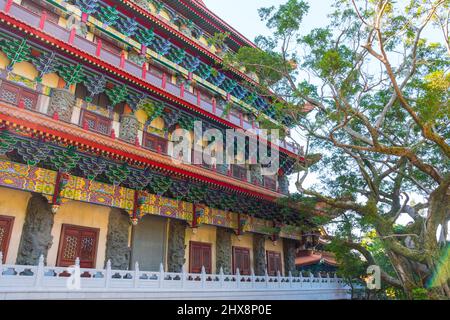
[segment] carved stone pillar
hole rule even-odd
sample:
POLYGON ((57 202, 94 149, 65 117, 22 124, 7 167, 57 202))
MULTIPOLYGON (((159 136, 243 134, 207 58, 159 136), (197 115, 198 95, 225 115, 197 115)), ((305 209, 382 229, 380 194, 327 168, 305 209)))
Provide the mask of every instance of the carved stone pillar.
POLYGON ((216 269, 217 274, 222 266, 224 274, 231 274, 232 268, 231 264, 232 260, 232 244, 231 237, 232 231, 225 228, 217 227, 216 236, 216 269))
POLYGON ((66 89, 58 89, 54 88, 56 89, 52 89, 52 93, 48 109, 48 115, 53 116, 55 112, 58 114, 59 119, 65 121, 70 122, 71 120, 73 109, 75 105, 75 96, 71 92, 66 89))
POLYGON ((128 114, 126 115, 122 115, 121 119, 120 126, 119 138, 125 141, 132 143, 134 143, 138 132, 139 127, 139 123, 135 115, 133 114, 128 114))
POLYGON ((296 273, 295 259, 296 255, 296 241, 291 239, 283 239, 283 250, 284 258, 285 276, 289 276, 288 275, 291 271, 294 276, 296 273))
POLYGON ((180 220, 172 219, 169 222, 168 254, 167 260, 168 262, 168 272, 181 272, 184 264, 185 264, 185 247, 186 249, 185 240, 185 235, 187 226, 185 222, 180 220))
POLYGON ((41 254, 44 255, 44 261, 46 264, 46 259, 49 248, 52 246, 53 238, 51 232, 54 222, 54 215, 51 210, 51 206, 43 196, 39 194, 33 193, 28 203, 26 214, 21 236, 16 263, 20 265, 37 265, 41 254))
POLYGON ((113 269, 126 270, 130 267, 130 248, 128 247, 129 233, 130 220, 127 214, 120 209, 112 208, 109 215, 106 247, 105 264, 109 259, 111 262, 111 266, 113 269))
POLYGON ((254 269, 255 275, 259 276, 263 276, 265 274, 266 264, 265 238, 265 236, 263 235, 257 234, 253 234, 253 242, 254 264, 254 269))

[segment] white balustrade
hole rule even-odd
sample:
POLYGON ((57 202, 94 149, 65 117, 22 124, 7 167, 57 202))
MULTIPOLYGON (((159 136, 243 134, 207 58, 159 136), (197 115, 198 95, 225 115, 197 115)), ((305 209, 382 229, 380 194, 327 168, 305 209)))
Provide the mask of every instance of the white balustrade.
POLYGON ((139 292, 139 297, 153 297, 154 293, 169 292, 206 293, 205 298, 222 297, 241 298, 245 299, 243 292, 253 292, 249 297, 256 295, 259 299, 274 298, 271 293, 279 295, 281 291, 292 297, 300 296, 304 299, 344 299, 348 297, 348 287, 336 275, 323 277, 319 274, 317 278, 312 274, 305 278, 301 272, 298 277, 294 277, 291 272, 284 278, 278 271, 276 276, 269 276, 266 269, 263 276, 255 275, 253 268, 249 275, 241 275, 237 268, 235 275, 226 275, 221 267, 218 274, 207 274, 203 266, 200 274, 186 272, 184 267, 181 273, 165 272, 162 262, 158 271, 141 271, 137 262, 133 271, 127 270, 112 270, 110 260, 106 265, 106 269, 95 269, 79 268, 79 259, 75 261, 75 266, 69 267, 60 267, 44 266, 44 256, 39 257, 39 262, 37 266, 12 265, 2 264, 2 256, 0 251, 0 299, 8 299, 8 293, 19 292, 26 298, 29 292, 71 292, 68 286, 68 280, 74 278, 76 267, 80 272, 80 288, 75 292, 92 292, 96 290, 107 293, 128 292, 131 297, 133 292, 139 292))

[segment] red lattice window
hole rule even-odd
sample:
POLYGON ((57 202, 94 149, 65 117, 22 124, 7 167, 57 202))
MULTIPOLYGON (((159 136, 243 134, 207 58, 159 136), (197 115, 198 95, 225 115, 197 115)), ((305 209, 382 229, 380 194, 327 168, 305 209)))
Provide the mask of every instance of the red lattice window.
POLYGON ((95 264, 97 249, 99 229, 76 226, 63 224, 61 233, 57 263, 58 266, 66 267, 69 266, 74 265, 76 258, 80 258, 80 268, 95 268, 95 264))
POLYGON ((81 124, 83 127, 86 125, 88 130, 98 132, 102 134, 109 135, 110 135, 112 122, 110 119, 94 113, 84 110, 82 116, 81 120, 81 124))
POLYGON ((276 276, 278 271, 279 271, 281 275, 281 271, 282 273, 281 252, 267 251, 267 267, 268 275, 271 276, 276 276))
POLYGON ((37 105, 38 94, 37 93, 18 85, 6 81, 2 81, 0 88, 0 100, 14 105, 18 106, 20 101, 22 100, 26 109, 35 110, 37 105))
POLYGON ((207 243, 196 242, 190 241, 190 273, 201 273, 202 267, 203 265, 205 268, 205 272, 209 274, 211 273, 212 265, 212 261, 211 244, 207 243))
POLYGON ((3 256, 3 261, 1 262, 5 263, 9 245, 12 229, 14 221, 14 217, 6 216, 0 216, 0 251, 2 252, 3 256))
POLYGON ((233 270, 234 274, 238 268, 241 275, 250 275, 251 271, 250 260, 250 250, 247 248, 237 247, 233 247, 233 270))
POLYGON ((167 154, 168 143, 166 139, 149 133, 144 133, 143 146, 145 148, 156 152, 160 152, 164 154, 167 154))

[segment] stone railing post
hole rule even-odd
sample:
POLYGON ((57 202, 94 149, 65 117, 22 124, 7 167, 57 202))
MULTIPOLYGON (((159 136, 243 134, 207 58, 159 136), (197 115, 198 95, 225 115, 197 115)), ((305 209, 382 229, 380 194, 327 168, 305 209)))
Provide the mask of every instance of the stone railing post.
POLYGON ((204 288, 205 288, 206 276, 206 271, 204 266, 202 266, 201 273, 201 287, 204 288))
POLYGON ((265 275, 265 280, 266 288, 268 288, 269 284, 269 278, 267 268, 265 268, 264 277, 265 275))
POLYGON ((312 272, 310 272, 310 286, 313 287, 314 285, 314 280, 315 278, 312 272))
POLYGON ((318 287, 322 287, 322 277, 320 271, 318 274, 318 285, 319 283, 318 287))
POLYGON ((281 274, 279 270, 278 269, 277 274, 278 287, 281 288, 281 279, 282 281, 281 277, 281 274))
POLYGON ((239 288, 240 286, 240 279, 241 281, 240 277, 240 273, 239 268, 236 268, 236 287, 239 288))
POLYGON ((288 274, 289 280, 289 287, 292 288, 293 286, 293 278, 292 273, 290 270, 288 274))
POLYGON ((222 267, 220 267, 219 274, 220 288, 223 288, 224 282, 224 272, 222 267))
POLYGON ((181 274, 181 278, 182 288, 185 288, 186 280, 187 278, 186 265, 185 263, 182 267, 181 274))
POLYGON ((39 258, 37 270, 36 272, 35 287, 41 287, 44 275, 44 256, 41 254, 39 258))
POLYGON ((105 287, 108 288, 110 287, 110 283, 112 275, 111 266, 111 260, 108 260, 106 266, 105 284, 105 287))
POLYGON ((159 288, 162 288, 164 279, 165 277, 165 275, 163 263, 160 264, 159 277, 159 288))
POLYGON ((134 288, 140 287, 139 286, 139 272, 140 272, 139 268, 139 264, 136 260, 135 266, 134 279, 134 288))
POLYGON ((0 284, 1 282, 3 270, 3 254, 0 250, 0 284))
POLYGON ((255 273, 253 267, 251 269, 251 278, 252 288, 256 287, 255 286, 255 273))

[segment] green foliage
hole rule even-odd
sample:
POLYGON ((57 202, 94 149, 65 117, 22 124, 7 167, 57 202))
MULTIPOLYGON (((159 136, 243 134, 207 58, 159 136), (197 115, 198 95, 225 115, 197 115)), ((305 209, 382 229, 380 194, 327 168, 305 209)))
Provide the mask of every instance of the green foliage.
POLYGON ((412 291, 413 300, 429 300, 428 291, 427 289, 423 288, 414 288, 412 291))
POLYGON ((346 280, 347 283, 351 283, 355 281, 360 280, 366 275, 366 271, 367 265, 361 258, 359 254, 352 250, 347 246, 343 244, 345 240, 337 238, 330 243, 326 248, 334 253, 337 261, 339 265, 337 272, 338 276, 339 276, 346 280))
MULTIPOLYGON (((323 154, 315 163, 297 165, 292 169, 298 172, 299 184, 304 170, 317 174, 319 182, 308 190, 298 189, 304 193, 328 198, 331 209, 324 211, 324 215, 330 217, 330 228, 335 239, 330 247, 343 265, 341 274, 347 278, 360 278, 364 274, 361 256, 354 250, 361 245, 371 253, 376 263, 395 279, 400 270, 414 286, 421 287, 424 274, 433 275, 436 271, 432 263, 425 266, 424 261, 435 260, 440 254, 432 242, 436 233, 417 211, 411 214, 415 222, 402 229, 396 225, 396 217, 406 199, 409 211, 414 211, 411 199, 417 195, 423 196, 425 205, 446 188, 450 171, 449 143, 450 139, 450 63, 447 39, 434 44, 426 39, 426 31, 442 32, 448 24, 448 4, 444 2, 410 1, 407 5, 389 0, 384 7, 380 1, 333 1, 333 11, 321 27, 304 33, 300 23, 309 6, 301 1, 287 0, 283 6, 260 9, 260 16, 272 32, 272 36, 260 36, 255 40, 259 48, 242 48, 235 54, 229 54, 225 60, 228 66, 245 68, 256 73, 261 83, 274 93, 260 90, 277 102, 280 97, 286 102, 263 107, 264 112, 292 128, 302 145, 308 140, 308 154, 323 154), (404 240, 399 234, 413 234, 414 250, 404 240), (310 113, 304 113, 305 102, 315 107, 310 113), (433 28, 440 16, 443 27, 433 28), (373 26, 373 21, 380 21, 379 30, 373 26), (434 12, 433 20, 428 20, 429 12, 434 12), (418 263, 427 271, 418 270, 418 263)), ((428 222, 433 217, 439 222, 443 214, 436 206, 429 206, 426 211, 428 222)), ((408 297, 413 295, 409 285, 404 287, 408 297)), ((302 199, 292 205, 300 209, 302 199)), ((310 215, 307 220, 322 223, 327 221, 313 220, 310 215)), ((262 121, 263 126, 271 127, 270 123, 262 121)), ((306 218, 301 213, 298 220, 306 218)), ((391 292, 396 291, 386 286, 391 292)))
POLYGON ((215 33, 214 36, 211 37, 207 39, 207 42, 209 46, 214 46, 217 48, 222 48, 225 44, 226 39, 230 36, 230 34, 229 32, 225 32, 223 33, 215 33))

